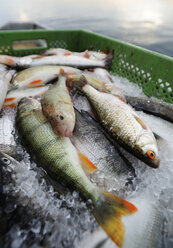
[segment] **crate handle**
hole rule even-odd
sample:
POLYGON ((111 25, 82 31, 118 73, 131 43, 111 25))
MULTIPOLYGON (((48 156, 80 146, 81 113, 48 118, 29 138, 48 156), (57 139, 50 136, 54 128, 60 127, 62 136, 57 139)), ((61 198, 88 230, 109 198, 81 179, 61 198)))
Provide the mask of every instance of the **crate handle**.
POLYGON ((29 40, 16 40, 12 42, 12 46, 13 50, 17 51, 25 49, 26 50, 32 50, 30 49, 34 50, 32 49, 44 48, 44 49, 48 47, 47 45, 47 41, 44 39, 33 39, 29 40))

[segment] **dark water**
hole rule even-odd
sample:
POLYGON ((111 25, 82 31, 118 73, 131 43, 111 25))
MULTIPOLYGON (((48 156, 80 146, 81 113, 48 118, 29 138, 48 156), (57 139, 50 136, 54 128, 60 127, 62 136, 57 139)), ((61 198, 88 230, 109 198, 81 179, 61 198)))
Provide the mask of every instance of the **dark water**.
POLYGON ((33 21, 41 24, 50 29, 86 29, 131 43, 137 45, 165 54, 169 56, 173 56, 173 17, 172 13, 173 9, 173 0, 113 0, 88 0, 84 1, 80 0, 49 0, 25 1, 21 0, 5 1, 1 0, 0 19, 0 25, 3 25, 8 22, 21 21, 33 21))

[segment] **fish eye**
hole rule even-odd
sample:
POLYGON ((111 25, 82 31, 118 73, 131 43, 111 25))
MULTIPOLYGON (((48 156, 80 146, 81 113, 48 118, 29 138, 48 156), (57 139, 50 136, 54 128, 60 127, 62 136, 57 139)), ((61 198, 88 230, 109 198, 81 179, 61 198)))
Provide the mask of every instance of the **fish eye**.
POLYGON ((61 115, 59 116, 61 121, 62 120, 65 118, 61 115))
POLYGON ((4 157, 3 156, 2 161, 6 164, 8 165, 12 162, 10 160, 4 157))
POLYGON ((155 153, 153 151, 149 150, 147 153, 149 157, 149 158, 154 159, 155 157, 155 153))

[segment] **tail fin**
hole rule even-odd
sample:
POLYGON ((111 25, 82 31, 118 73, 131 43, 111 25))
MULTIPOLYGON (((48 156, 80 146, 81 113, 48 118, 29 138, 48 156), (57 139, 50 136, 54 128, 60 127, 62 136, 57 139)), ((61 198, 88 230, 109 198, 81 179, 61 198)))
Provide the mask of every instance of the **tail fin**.
POLYGON ((11 66, 12 66, 15 61, 14 58, 6 55, 0 55, 0 63, 5 64, 11 66))
POLYGON ((110 69, 112 65, 112 61, 114 57, 114 50, 108 54, 104 59, 105 64, 105 68, 110 69))
POLYGON ((120 247, 122 247, 124 239, 124 229, 123 224, 121 221, 121 216, 129 215, 137 211, 137 209, 133 204, 114 195, 103 190, 103 194, 101 196, 100 200, 98 200, 94 206, 93 213, 97 221, 104 230, 113 241, 120 247))

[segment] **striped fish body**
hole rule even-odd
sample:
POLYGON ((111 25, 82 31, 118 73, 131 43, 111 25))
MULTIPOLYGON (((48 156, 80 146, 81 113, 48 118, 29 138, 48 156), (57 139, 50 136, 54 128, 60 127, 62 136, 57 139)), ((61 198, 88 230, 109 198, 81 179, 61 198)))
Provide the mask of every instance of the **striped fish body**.
POLYGON ((92 212, 100 225, 114 242, 120 247, 122 247, 124 236, 124 232, 123 225, 120 218, 124 215, 129 215, 137 211, 136 207, 132 204, 105 191, 101 191, 98 187, 91 183, 85 174, 81 167, 77 152, 76 151, 69 138, 62 138, 55 133, 48 122, 46 118, 43 114, 39 102, 30 98, 23 98, 18 105, 18 110, 16 119, 19 132, 26 141, 27 145, 35 156, 37 160, 56 180, 60 177, 67 182, 71 184, 74 188, 80 192, 81 196, 88 200, 90 199, 93 204, 92 212))
POLYGON ((119 98, 109 94, 103 93, 98 91, 88 84, 85 84, 82 88, 82 90, 85 94, 94 108, 98 117, 102 124, 106 129, 109 132, 114 136, 119 143, 147 164, 152 167, 156 168, 159 166, 160 160, 159 158, 157 144, 153 134, 147 125, 139 118, 137 114, 130 106, 125 103, 119 98))
POLYGON ((91 199, 96 199, 100 194, 99 190, 91 183, 85 174, 80 164, 77 152, 75 148, 72 144, 69 138, 62 138, 55 133, 47 119, 43 114, 41 110, 41 105, 36 100, 28 98, 27 105, 20 102, 18 109, 17 118, 17 125, 20 133, 26 142, 39 164, 43 166, 46 171, 56 179, 60 177, 67 182, 72 185, 84 196, 91 199))

